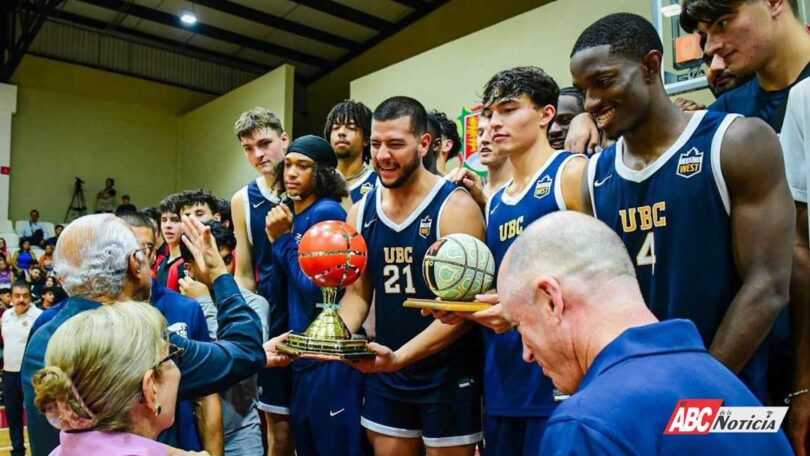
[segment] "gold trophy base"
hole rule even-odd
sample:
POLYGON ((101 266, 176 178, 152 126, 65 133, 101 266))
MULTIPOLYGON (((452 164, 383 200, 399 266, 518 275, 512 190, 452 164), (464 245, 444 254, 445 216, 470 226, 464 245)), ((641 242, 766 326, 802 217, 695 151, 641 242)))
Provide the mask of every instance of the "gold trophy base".
POLYGON ((290 333, 286 343, 276 347, 277 351, 294 357, 311 358, 325 360, 359 360, 372 359, 376 358, 376 353, 368 350, 366 338, 360 335, 355 335, 351 333, 337 313, 336 306, 327 304, 324 309, 312 323, 303 334, 297 333, 290 333))
POLYGON ((438 301, 434 299, 409 299, 403 302, 404 307, 458 312, 475 312, 488 309, 488 308, 492 307, 492 304, 475 301, 438 301))

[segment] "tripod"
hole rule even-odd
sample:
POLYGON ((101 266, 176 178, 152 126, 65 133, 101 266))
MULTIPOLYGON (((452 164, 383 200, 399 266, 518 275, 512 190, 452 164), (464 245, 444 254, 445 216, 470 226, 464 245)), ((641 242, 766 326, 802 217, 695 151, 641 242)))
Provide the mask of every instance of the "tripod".
POLYGON ((87 207, 82 185, 83 185, 84 181, 77 177, 75 182, 73 195, 65 216, 64 222, 68 222, 73 220, 86 214, 87 207))

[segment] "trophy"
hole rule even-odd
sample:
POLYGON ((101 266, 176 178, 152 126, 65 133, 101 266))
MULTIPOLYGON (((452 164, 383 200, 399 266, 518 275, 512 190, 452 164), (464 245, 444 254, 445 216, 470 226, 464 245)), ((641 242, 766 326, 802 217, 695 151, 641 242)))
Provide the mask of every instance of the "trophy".
POLYGON ((478 239, 470 235, 462 233, 454 233, 441 238, 429 247, 423 260, 422 273, 428 287, 441 301, 433 299, 407 299, 402 306, 423 309, 463 312, 473 312, 490 308, 492 304, 474 301, 475 294, 484 293, 494 282, 495 266, 494 257, 486 245, 478 239))
POLYGON ((368 350, 366 338, 360 335, 352 334, 337 312, 339 305, 335 302, 339 289, 353 283, 361 274, 367 263, 367 247, 364 239, 352 226, 342 221, 325 221, 316 224, 306 231, 299 244, 299 263, 305 275, 322 289, 323 303, 318 305, 324 309, 303 333, 290 333, 286 343, 277 347, 279 352, 298 357, 329 358, 352 360, 369 359, 375 358, 376 354, 368 350))

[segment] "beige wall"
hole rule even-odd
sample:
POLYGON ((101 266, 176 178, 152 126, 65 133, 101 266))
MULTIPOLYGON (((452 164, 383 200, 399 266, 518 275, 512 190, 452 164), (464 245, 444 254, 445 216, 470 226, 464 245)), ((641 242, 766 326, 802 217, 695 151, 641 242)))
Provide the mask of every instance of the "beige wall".
POLYGON ((176 188, 176 117, 212 99, 209 95, 89 68, 26 55, 10 82, 18 87, 17 112, 12 119, 10 199, 10 219, 25 219, 31 208, 39 208, 43 219, 56 222, 63 221, 72 193, 75 175, 86 180, 85 189, 89 210, 94 211, 96 193, 102 188, 106 177, 115 177, 118 194, 129 193, 138 207, 153 204, 176 188))
MULTIPOLYGON (((324 122, 329 111, 335 104, 349 97, 349 84, 353 80, 473 32, 547 3, 551 0, 517 0, 504 1, 482 0, 450 0, 448 3, 343 65, 307 87, 306 133, 322 134, 324 122)), ((437 74, 456 74, 468 71, 470 66, 481 60, 480 55, 471 60, 457 62, 450 73, 442 73, 431 67, 424 67, 422 71, 426 77, 437 74)), ((591 0, 592 3, 612 3, 614 0, 591 0)), ((567 3, 567 0, 561 0, 555 3, 567 3)))
POLYGON ((351 82, 351 96, 373 107, 391 95, 408 95, 420 100, 430 109, 434 108, 445 112, 451 117, 460 116, 462 107, 475 104, 487 79, 498 71, 521 65, 534 65, 542 67, 562 86, 570 85, 571 79, 568 67, 570 50, 581 31, 600 17, 615 12, 633 12, 647 17, 651 16, 651 2, 647 0, 559 0, 494 25, 351 82))
POLYGON ((283 65, 275 70, 206 104, 179 118, 179 132, 177 140, 178 161, 177 170, 178 189, 203 187, 222 197, 228 197, 256 176, 255 170, 249 165, 234 134, 233 125, 241 113, 255 106, 264 106, 277 114, 281 119, 287 131, 292 131, 293 82, 294 68, 288 65, 283 65))

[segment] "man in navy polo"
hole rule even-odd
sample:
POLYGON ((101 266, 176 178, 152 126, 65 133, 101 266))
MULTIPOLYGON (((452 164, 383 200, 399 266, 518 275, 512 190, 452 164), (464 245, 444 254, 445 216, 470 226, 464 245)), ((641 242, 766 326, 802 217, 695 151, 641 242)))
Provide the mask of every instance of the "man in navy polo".
POLYGON ((665 429, 681 399, 723 399, 723 406, 761 406, 759 402, 736 376, 708 353, 694 324, 687 320, 676 319, 659 322, 644 303, 629 255, 619 237, 602 221, 569 211, 552 213, 531 224, 510 248, 499 272, 498 285, 504 314, 522 335, 524 361, 539 363, 557 388, 571 397, 558 406, 548 422, 541 449, 542 454, 731 454, 742 448, 749 454, 794 454, 778 422, 774 433, 713 433, 692 436, 664 435, 665 429))

